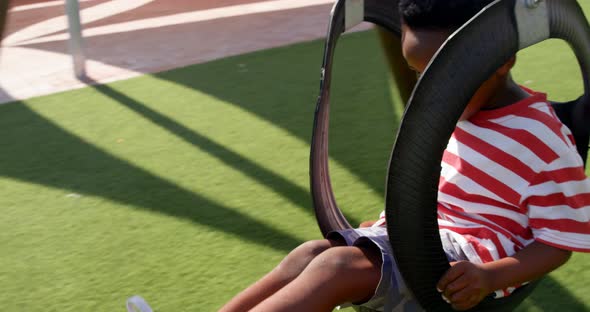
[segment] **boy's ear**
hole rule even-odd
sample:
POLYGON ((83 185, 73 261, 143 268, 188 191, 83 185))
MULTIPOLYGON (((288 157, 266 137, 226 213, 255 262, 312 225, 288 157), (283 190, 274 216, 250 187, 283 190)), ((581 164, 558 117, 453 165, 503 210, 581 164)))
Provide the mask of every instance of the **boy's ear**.
POLYGON ((512 68, 514 67, 516 60, 516 56, 513 56, 503 65, 496 71, 496 74, 499 76, 507 76, 512 68))

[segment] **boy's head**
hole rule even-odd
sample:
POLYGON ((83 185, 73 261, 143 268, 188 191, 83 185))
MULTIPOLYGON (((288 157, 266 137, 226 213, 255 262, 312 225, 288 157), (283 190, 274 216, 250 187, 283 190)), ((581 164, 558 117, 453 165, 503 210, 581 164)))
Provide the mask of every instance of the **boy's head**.
MULTIPOLYGON (((423 72, 436 52, 451 34, 494 0, 399 0, 399 9, 402 20, 402 53, 410 68, 419 73, 423 72)), ((505 103, 493 103, 499 97, 508 94, 505 98, 516 99, 519 95, 510 84, 514 85, 510 77, 509 73, 515 62, 514 56, 507 63, 497 70, 495 74, 481 86, 467 106, 461 119, 467 119, 481 109, 493 107, 495 105, 510 105, 505 103)))
POLYGON ((399 7, 400 13, 405 24, 413 29, 432 29, 455 30, 464 24, 487 5, 494 1, 492 0, 399 0, 399 7))
POLYGON ((425 68, 434 54, 449 36, 451 34, 470 19, 493 0, 399 0, 399 9, 402 20, 402 44, 403 54, 411 68, 421 73, 425 68))

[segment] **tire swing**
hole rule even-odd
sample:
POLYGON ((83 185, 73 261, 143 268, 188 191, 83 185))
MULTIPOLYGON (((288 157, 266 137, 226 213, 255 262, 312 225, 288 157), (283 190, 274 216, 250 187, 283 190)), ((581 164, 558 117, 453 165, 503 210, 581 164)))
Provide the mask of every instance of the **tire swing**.
MULTIPOLYGON (((579 152, 584 160, 587 156, 590 128, 590 84, 588 78, 590 71, 590 27, 576 0, 495 0, 448 38, 426 69, 415 88, 403 117, 391 155, 387 178, 385 205, 388 232, 396 261, 404 279, 423 308, 428 311, 453 311, 450 305, 443 301, 435 286, 439 279, 450 267, 439 236, 437 218, 437 198, 442 156, 456 124, 466 105, 481 84, 512 56, 520 50, 550 38, 562 39, 570 45, 578 60, 583 77, 585 94, 577 100, 553 105, 559 117, 573 132, 579 152)), ((364 0, 338 0, 334 6, 326 41, 319 97, 315 115, 310 164, 311 195, 320 229, 324 236, 330 231, 352 228, 336 204, 330 181, 328 165, 328 139, 331 74, 336 43, 342 33, 363 21, 372 22, 400 36, 400 20, 397 1, 364 0)), ((536 281, 517 289, 511 296, 497 299, 486 298, 471 311, 509 311, 517 307, 534 289, 536 281)))

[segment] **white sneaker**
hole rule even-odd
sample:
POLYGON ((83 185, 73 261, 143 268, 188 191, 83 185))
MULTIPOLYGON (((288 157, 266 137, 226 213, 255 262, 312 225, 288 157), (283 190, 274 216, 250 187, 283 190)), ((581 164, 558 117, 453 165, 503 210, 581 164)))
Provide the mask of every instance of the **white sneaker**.
POLYGON ((134 296, 128 299, 126 304, 128 312, 154 312, 151 308, 143 298, 137 295, 134 296))

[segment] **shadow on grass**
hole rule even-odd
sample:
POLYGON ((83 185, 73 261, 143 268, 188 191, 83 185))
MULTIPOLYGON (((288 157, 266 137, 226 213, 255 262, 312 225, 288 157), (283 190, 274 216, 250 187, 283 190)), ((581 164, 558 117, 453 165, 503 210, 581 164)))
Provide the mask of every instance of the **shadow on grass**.
MULTIPOLYGON (((235 57, 160 73, 155 77, 197 90, 243 109, 287 131, 304 142, 310 142, 316 101, 319 90, 319 75, 323 48, 318 41, 302 44, 235 57)), ((388 159, 400 116, 396 112, 393 106, 387 69, 375 33, 351 34, 341 41, 336 55, 332 91, 332 105, 330 135, 330 157, 378 194, 383 194, 388 159)), ((347 207, 341 207, 353 225, 359 223, 347 213, 347 207)), ((338 200, 338 182, 333 175, 334 189, 338 200)), ((357 211, 369 208, 374 211, 382 207, 360 207, 357 211)))
MULTIPOLYGON (((316 98, 318 94, 319 76, 322 54, 322 44, 318 41, 235 57, 160 73, 154 76, 203 92, 244 109, 270 122, 306 142, 310 141, 316 98)), ((336 57, 335 75, 333 83, 333 106, 330 151, 331 158, 347 169, 376 193, 383 194, 387 162, 399 118, 392 107, 387 68, 375 34, 370 32, 365 34, 353 33, 340 43, 336 57)), ((107 36, 92 37, 95 42, 87 58, 111 64, 110 60, 101 58, 101 49, 110 49, 114 43, 127 38, 128 34, 111 34, 107 36)), ((188 134, 185 130, 142 109, 146 117, 154 122, 164 122, 171 131, 188 141, 195 139, 194 134, 188 134)), ((64 48, 64 41, 56 41, 26 45, 24 47, 62 53, 64 48)), ((137 38, 147 38, 155 31, 161 31, 166 28, 134 31, 137 38)), ((301 203, 300 189, 287 196, 292 202, 301 203)), ((126 51, 140 62, 146 51, 126 51)), ((281 178, 265 172, 262 181, 277 181, 281 178)), ((244 173, 250 174, 255 168, 247 163, 244 173)), ((217 157, 228 160, 235 156, 225 153, 217 157)), ((192 24, 173 26, 184 28, 195 28, 192 24)), ((336 193, 338 199, 338 181, 333 181, 336 193)), ((353 224, 359 221, 347 213, 353 224)), ((294 188, 281 181, 285 189, 294 188)), ((212 27, 223 21, 211 21, 212 27)), ((111 65, 126 67, 124 62, 111 65)), ((348 207, 342 207, 346 214, 348 207)), ((371 207, 377 210, 382 207, 371 207)))
MULTIPOLYGON (((308 190, 302 188, 290 181, 242 156, 198 133, 193 130, 158 112, 107 85, 100 85, 88 80, 89 83, 94 83, 91 87, 105 96, 137 113, 152 122, 167 130, 178 137, 212 156, 238 171, 243 173, 253 179, 273 189, 298 207, 304 208, 308 208, 310 204, 310 196, 308 190)), ((313 212, 311 209, 305 209, 303 210, 312 216, 313 212)))
POLYGON ((0 151, 0 176, 50 187, 98 197, 184 219, 233 235, 241 239, 286 252, 303 242, 284 232, 236 211, 231 208, 209 200, 191 192, 107 153, 75 136, 18 102, 0 108, 0 151))
POLYGON ((560 283, 550 276, 546 276, 541 281, 529 297, 515 310, 518 312, 524 312, 530 309, 536 308, 542 311, 590 311, 590 307, 587 306, 575 297, 571 295, 569 291, 560 283))

